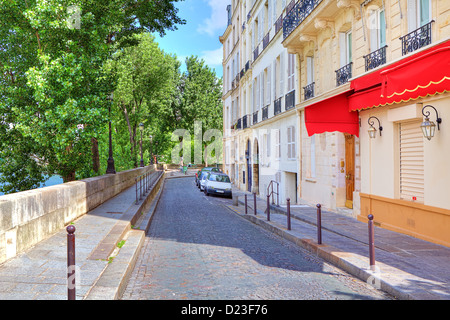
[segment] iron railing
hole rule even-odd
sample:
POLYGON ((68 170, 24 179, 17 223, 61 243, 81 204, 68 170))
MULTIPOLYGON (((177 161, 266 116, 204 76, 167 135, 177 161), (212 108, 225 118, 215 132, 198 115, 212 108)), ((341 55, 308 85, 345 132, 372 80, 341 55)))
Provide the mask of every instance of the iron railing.
POLYGON ((347 83, 352 76, 352 62, 350 62, 350 63, 335 71, 336 73, 336 86, 339 86, 343 84, 347 83))
POLYGON ((285 109, 286 111, 291 109, 295 107, 295 90, 292 91, 286 94, 285 99, 285 109))
POLYGON ((409 53, 417 50, 427 45, 431 44, 432 37, 431 30, 431 24, 435 21, 433 20, 428 23, 400 38, 402 42, 402 55, 405 55, 409 53))
POLYGON ((315 82, 311 82, 313 83, 306 85, 308 86, 303 87, 304 91, 304 100, 306 100, 310 99, 314 97, 314 88, 315 82))
POLYGON ((283 38, 285 39, 303 22, 320 3, 323 0, 301 0, 288 12, 283 20, 283 38))
POLYGON ((282 97, 278 98, 278 99, 274 101, 274 115, 276 115, 280 113, 281 113, 281 107, 282 101, 282 97))
POLYGON ((139 176, 135 178, 135 192, 136 196, 135 203, 136 205, 139 204, 139 200, 143 200, 142 199, 145 195, 153 186, 157 178, 156 170, 152 167, 150 170, 139 176))
POLYGON ((248 128, 249 126, 248 116, 246 115, 245 114, 242 118, 242 122, 243 128, 244 129, 248 128))
POLYGON ((279 206, 279 184, 277 181, 273 180, 269 183, 269 185, 267 189, 267 196, 270 197, 271 195, 272 199, 272 204, 275 204, 274 199, 274 195, 278 196, 277 197, 277 206, 279 206), (276 187, 277 191, 275 193, 274 189, 274 185, 276 185, 276 187))
POLYGON ((268 112, 269 106, 265 106, 267 107, 263 107, 262 110, 262 119, 263 121, 268 119, 268 112))
POLYGON ((263 51, 266 48, 270 41, 270 34, 268 33, 264 36, 263 41, 263 51))
POLYGON ((257 124, 258 122, 258 111, 257 111, 253 113, 253 125, 257 124))
POLYGON ((386 51, 387 45, 367 55, 363 56, 365 60, 365 71, 368 71, 386 63, 386 51))
POLYGON ((258 45, 253 52, 253 59, 254 61, 258 58, 259 54, 259 45, 258 45))

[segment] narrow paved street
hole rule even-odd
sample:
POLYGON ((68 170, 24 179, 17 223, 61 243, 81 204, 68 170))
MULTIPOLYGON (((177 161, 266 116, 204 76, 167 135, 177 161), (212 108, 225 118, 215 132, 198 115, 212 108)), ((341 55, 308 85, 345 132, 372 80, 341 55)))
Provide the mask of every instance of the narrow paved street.
POLYGON ((329 265, 290 243, 269 233, 238 216, 222 205, 233 200, 212 196, 208 197, 198 190, 192 178, 167 179, 147 238, 123 296, 123 300, 154 299, 228 300, 239 299, 259 300, 266 299, 276 300, 311 299, 341 300, 350 299, 388 299, 385 295, 357 279, 329 265))

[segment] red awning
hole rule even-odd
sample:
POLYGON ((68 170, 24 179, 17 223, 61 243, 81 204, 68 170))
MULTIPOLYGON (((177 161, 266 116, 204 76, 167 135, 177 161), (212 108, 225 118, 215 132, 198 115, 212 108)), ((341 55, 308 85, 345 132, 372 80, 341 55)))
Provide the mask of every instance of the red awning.
POLYGON ((358 112, 350 112, 347 96, 352 91, 348 91, 305 107, 305 122, 307 131, 309 136, 326 132, 331 132, 336 131, 351 134, 359 137, 359 121, 358 112))
POLYGON ((351 87, 355 92, 349 98, 349 110, 353 111, 367 109, 380 106, 408 101, 450 91, 450 40, 446 42, 401 60, 385 68, 375 71, 364 76, 351 81, 351 87))

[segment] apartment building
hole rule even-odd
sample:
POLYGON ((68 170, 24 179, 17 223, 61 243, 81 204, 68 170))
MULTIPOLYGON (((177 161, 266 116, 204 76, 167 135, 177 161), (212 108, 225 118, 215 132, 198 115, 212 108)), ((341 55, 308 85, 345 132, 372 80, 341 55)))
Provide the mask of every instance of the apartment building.
POLYGON ((283 36, 282 45, 297 56, 299 75, 296 90, 300 92, 295 108, 299 118, 300 163, 299 196, 307 201, 324 203, 329 208, 344 206, 352 208, 355 216, 362 221, 367 221, 368 214, 374 214, 376 225, 448 246, 450 243, 450 169, 448 162, 450 155, 450 127, 445 120, 450 118, 450 1, 440 0, 299 0, 283 19, 283 36))
POLYGON ((224 169, 230 176, 236 186, 243 190, 253 192, 262 197, 271 194, 275 203, 284 204, 287 198, 291 198, 291 203, 295 203, 299 200, 298 185, 300 162, 299 164, 298 133, 299 124, 295 106, 299 98, 296 88, 298 87, 297 56, 291 53, 282 45, 283 35, 282 20, 291 7, 285 0, 233 0, 227 8, 229 20, 228 26, 220 40, 224 48, 224 90, 223 94, 224 108, 224 169))

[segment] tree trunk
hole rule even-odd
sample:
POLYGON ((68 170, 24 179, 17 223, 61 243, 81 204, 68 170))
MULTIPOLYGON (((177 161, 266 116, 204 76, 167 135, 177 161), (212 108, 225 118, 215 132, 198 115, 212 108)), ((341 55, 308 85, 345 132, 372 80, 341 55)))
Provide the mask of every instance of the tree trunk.
POLYGON ((94 172, 99 173, 100 167, 100 159, 99 154, 98 141, 96 138, 92 137, 91 139, 92 145, 92 158, 93 164, 92 162, 94 172))

